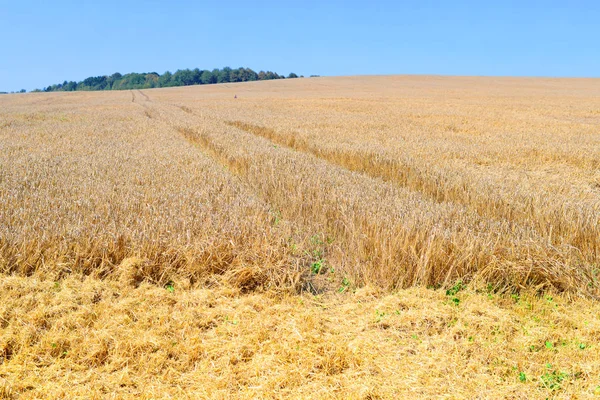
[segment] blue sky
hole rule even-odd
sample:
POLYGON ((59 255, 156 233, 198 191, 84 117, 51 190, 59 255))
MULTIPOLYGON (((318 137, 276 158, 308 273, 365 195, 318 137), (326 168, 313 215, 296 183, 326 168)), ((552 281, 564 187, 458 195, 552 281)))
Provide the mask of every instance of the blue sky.
POLYGON ((86 1, 14 1, 0 0, 0 91, 39 88, 66 80, 81 80, 87 77, 114 73, 174 71, 181 68, 249 67, 256 70, 269 69, 286 75, 291 72, 308 75, 401 74, 556 76, 600 76, 600 2, 596 1, 414 1, 214 1, 86 1))

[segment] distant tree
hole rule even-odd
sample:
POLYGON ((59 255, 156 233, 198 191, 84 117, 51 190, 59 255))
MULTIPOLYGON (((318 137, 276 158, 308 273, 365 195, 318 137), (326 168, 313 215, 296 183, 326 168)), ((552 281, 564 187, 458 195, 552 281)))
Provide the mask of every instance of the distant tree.
POLYGON ((158 87, 166 87, 171 86, 172 75, 171 72, 167 71, 161 75, 158 79, 158 87))
MULTIPOLYGON (((196 68, 192 70, 188 69, 178 70, 173 74, 168 71, 161 75, 155 72, 143 73, 130 73, 123 75, 117 72, 109 76, 101 76, 89 77, 80 82, 66 81, 35 90, 48 92, 61 91, 104 90, 121 90, 193 85, 200 84, 209 84, 231 82, 241 82, 271 79, 285 79, 285 76, 269 71, 261 71, 257 74, 253 69, 241 67, 236 69, 225 67, 223 69, 203 70, 196 68)), ((289 77, 298 77, 293 72, 289 77)))
POLYGON ((211 72, 207 70, 206 70, 202 72, 201 77, 201 84, 212 84, 217 82, 217 76, 216 76, 211 72))
POLYGON ((230 82, 230 74, 232 70, 230 67, 224 67, 223 69, 218 72, 217 84, 218 83, 225 83, 230 82))
POLYGON ((292 74, 291 72, 288 76, 289 79, 294 78, 298 78, 298 74, 297 76, 296 74, 292 72, 292 74))
POLYGON ((192 71, 192 83, 190 84, 196 85, 201 84, 201 78, 202 72, 200 69, 196 68, 192 71))
POLYGON ((151 72, 151 73, 146 74, 145 79, 146 80, 144 86, 146 88, 153 88, 158 87, 158 81, 160 76, 159 74, 155 72, 151 72))
POLYGON ((77 87, 77 83, 73 81, 70 81, 65 84, 63 82, 63 90, 66 91, 75 91, 77 87))
MULTIPOLYGON (((119 83, 122 78, 122 75, 117 72, 107 77, 105 90, 110 90, 114 88, 119 83)), ((62 85, 65 86, 67 85, 62 85)))
POLYGON ((245 69, 248 79, 246 80, 250 81, 254 81, 258 80, 258 74, 253 70, 249 68, 246 68, 246 71, 245 69))
POLYGON ((18 92, 21 93, 26 93, 26 90, 24 89, 22 89, 18 92))
POLYGON ((122 78, 114 83, 113 84, 113 89, 119 89, 123 90, 130 89, 138 89, 143 88, 146 84, 147 80, 146 78, 147 74, 137 73, 130 73, 122 76, 122 78))
POLYGON ((241 76, 240 69, 234 69, 230 71, 229 76, 229 82, 240 82, 242 81, 241 76))
POLYGON ((174 82, 176 86, 185 86, 194 84, 195 80, 195 73, 188 69, 184 69, 186 70, 177 70, 173 75, 172 81, 174 82))
POLYGON ((84 79, 83 84, 83 85, 87 87, 91 90, 103 90, 106 88, 107 84, 107 77, 105 76, 99 76, 95 77, 91 77, 84 79))

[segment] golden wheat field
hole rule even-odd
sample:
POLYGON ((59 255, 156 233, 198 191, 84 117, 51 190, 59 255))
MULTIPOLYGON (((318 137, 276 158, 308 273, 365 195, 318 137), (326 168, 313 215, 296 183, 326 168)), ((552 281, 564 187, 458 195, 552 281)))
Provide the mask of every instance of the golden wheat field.
POLYGON ((0 96, 0 399, 204 398, 211 399, 297 398, 391 399, 408 398, 600 398, 600 79, 565 79, 414 76, 381 76, 296 79, 131 91, 16 94, 0 96))

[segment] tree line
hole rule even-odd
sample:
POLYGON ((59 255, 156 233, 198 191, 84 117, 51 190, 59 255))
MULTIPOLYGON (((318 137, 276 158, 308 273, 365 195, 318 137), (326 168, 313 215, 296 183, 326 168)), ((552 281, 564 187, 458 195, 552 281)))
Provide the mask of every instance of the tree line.
MULTIPOLYGON (((271 71, 264 71, 256 72, 249 68, 242 67, 235 69, 226 67, 212 70, 189 69, 178 70, 174 73, 167 71, 161 75, 155 72, 145 73, 129 73, 123 75, 117 72, 109 76, 103 76, 89 77, 79 82, 71 81, 51 85, 42 89, 37 89, 33 92, 77 91, 116 90, 143 89, 222 83, 282 79, 287 77, 271 71)), ((299 76, 294 73, 290 73, 287 78, 298 78, 299 76)))

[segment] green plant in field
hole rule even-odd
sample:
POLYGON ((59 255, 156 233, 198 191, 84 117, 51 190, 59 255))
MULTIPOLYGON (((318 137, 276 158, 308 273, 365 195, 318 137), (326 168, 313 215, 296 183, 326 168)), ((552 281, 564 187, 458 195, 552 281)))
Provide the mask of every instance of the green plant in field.
POLYGON ((174 283, 171 281, 170 281, 165 285, 165 289, 171 293, 173 293, 175 292, 174 283))
POLYGON ((527 381, 527 377, 525 373, 525 372, 520 371, 522 372, 519 373, 519 381, 523 383, 527 381))
POLYGON ((321 237, 317 234, 316 234, 312 236, 311 236, 310 240, 312 245, 319 246, 323 245, 325 243, 319 238, 321 237))
POLYGON ((310 237, 310 242, 313 248, 312 252, 306 251, 306 255, 310 256, 314 260, 310 267, 312 274, 318 274, 326 272, 326 263, 324 255, 324 247, 325 243, 321 239, 319 234, 315 234, 310 237))
POLYGON ((446 295, 451 297, 451 301, 454 305, 458 306, 460 303, 460 299, 456 296, 460 291, 464 289, 465 286, 463 285, 462 281, 459 280, 450 289, 446 290, 446 295))
POLYGON ((311 266, 311 272, 314 274, 318 274, 324 271, 325 261, 324 259, 318 259, 318 260, 312 263, 311 266))
POLYGON ((343 293, 344 292, 348 289, 350 285, 350 281, 345 277, 342 279, 341 286, 338 290, 339 293, 343 293))
POLYGON ((454 296, 459 293, 459 292, 465 288, 465 287, 460 279, 459 281, 456 282, 455 285, 450 288, 451 289, 446 290, 446 295, 449 296, 454 296))
POLYGON ((312 251, 305 250, 305 254, 314 260, 310 265, 310 269, 313 274, 317 274, 326 272, 326 262, 324 256, 324 241, 320 240, 319 235, 314 234, 310 239, 310 242, 313 247, 312 251))
POLYGON ((281 212, 278 210, 276 210, 272 212, 273 216, 273 225, 276 226, 281 222, 282 218, 281 212))
POLYGON ((552 391, 556 391, 561 389, 563 381, 569 378, 569 374, 564 372, 560 372, 553 368, 551 364, 546 364, 547 372, 540 377, 542 385, 546 388, 552 391))
POLYGON ((534 345, 530 345, 528 348, 530 352, 534 352, 540 350, 534 345))

